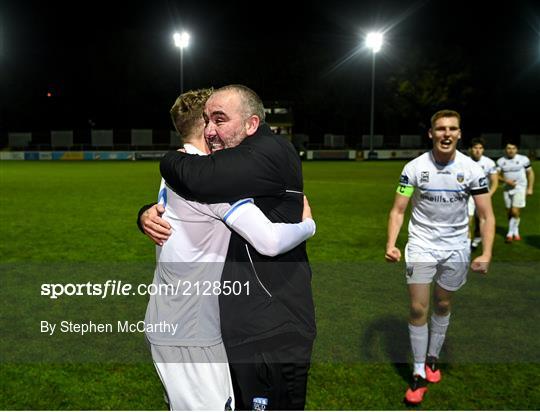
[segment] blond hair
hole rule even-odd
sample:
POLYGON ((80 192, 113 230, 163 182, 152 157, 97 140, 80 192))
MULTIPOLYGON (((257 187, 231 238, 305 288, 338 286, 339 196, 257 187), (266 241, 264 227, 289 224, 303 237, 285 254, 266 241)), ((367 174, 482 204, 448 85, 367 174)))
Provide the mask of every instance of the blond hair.
POLYGON ((179 96, 170 110, 171 119, 176 130, 183 139, 190 135, 193 131, 197 124, 202 119, 205 103, 213 92, 212 88, 193 90, 184 93, 179 96))
POLYGON ((459 113, 453 110, 443 109, 445 110, 440 110, 435 113, 431 118, 431 127, 433 128, 436 121, 441 118, 446 118, 453 117, 458 119, 458 124, 461 125, 461 117, 459 113))

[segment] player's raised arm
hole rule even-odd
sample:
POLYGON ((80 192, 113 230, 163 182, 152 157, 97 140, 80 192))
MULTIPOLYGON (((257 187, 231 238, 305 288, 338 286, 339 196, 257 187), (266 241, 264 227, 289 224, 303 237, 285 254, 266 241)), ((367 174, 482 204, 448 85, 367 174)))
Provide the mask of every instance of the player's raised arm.
POLYGON ((394 203, 389 215, 388 223, 386 248, 385 259, 389 262, 398 262, 401 258, 401 252, 396 246, 396 242, 404 220, 404 215, 408 205, 413 190, 412 186, 400 185, 395 196, 394 203))
POLYGON ((197 202, 187 201, 191 206, 200 212, 221 220, 253 246, 258 253, 268 256, 276 256, 290 251, 314 235, 316 230, 316 226, 311 213, 311 209, 306 197, 304 195, 304 210, 301 223, 272 223, 254 203, 252 199, 243 199, 231 205, 223 203, 219 204, 202 204, 197 202))
POLYGON ((238 147, 222 150, 208 156, 199 156, 173 151, 167 153, 160 162, 160 171, 169 186, 177 193, 187 199, 208 203, 231 202, 246 198, 264 195, 278 195, 283 193, 286 188, 278 169, 276 159, 281 156, 280 147, 276 145, 270 146, 275 152, 262 152, 259 148, 246 145, 239 145, 238 147))
POLYGON ((316 230, 316 226, 311 214, 311 210, 306 197, 304 195, 304 210, 302 222, 294 224, 290 223, 272 223, 262 212, 257 206, 252 203, 245 203, 236 209, 234 207, 225 215, 224 220, 227 225, 239 234, 255 248, 259 254, 270 256, 275 256, 285 253, 294 248, 314 235, 316 230))

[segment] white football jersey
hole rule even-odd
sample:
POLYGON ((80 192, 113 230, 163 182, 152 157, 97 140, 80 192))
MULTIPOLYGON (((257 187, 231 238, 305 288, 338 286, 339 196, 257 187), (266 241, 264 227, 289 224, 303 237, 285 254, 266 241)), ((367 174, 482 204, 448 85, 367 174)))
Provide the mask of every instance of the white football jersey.
MULTIPOLYGON (((498 159, 497 162, 497 169, 502 172, 504 177, 507 179, 516 180, 516 188, 521 188, 525 189, 527 186, 527 180, 526 171, 531 165, 529 158, 527 156, 516 154, 513 158, 509 158, 505 156, 498 159)), ((505 184, 504 187, 505 190, 510 190, 514 188, 505 184)))
POLYGON ((411 187, 415 189, 412 195, 412 212, 409 224, 409 243, 423 248, 439 250, 455 250, 464 248, 468 246, 468 211, 467 204, 469 196, 473 194, 488 193, 487 179, 481 167, 469 157, 457 151, 454 161, 444 165, 437 164, 430 150, 406 164, 400 178, 400 186, 411 187))
POLYGON ((489 175, 498 173, 496 163, 490 158, 485 156, 481 156, 481 157, 476 163, 481 166, 482 170, 483 170, 486 177, 488 177, 488 187, 490 183, 489 176, 489 175))

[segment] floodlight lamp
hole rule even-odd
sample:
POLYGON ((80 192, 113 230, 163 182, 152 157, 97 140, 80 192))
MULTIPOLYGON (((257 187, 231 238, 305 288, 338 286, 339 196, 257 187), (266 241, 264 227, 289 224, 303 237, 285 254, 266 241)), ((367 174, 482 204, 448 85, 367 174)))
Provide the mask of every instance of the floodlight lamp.
POLYGON ((383 33, 379 32, 369 32, 366 38, 366 46, 371 49, 372 49, 373 53, 374 53, 378 52, 381 48, 383 43, 383 33))
POLYGON ((181 49, 188 47, 190 38, 190 36, 187 32, 183 31, 182 33, 178 33, 178 32, 174 33, 173 37, 176 48, 177 47, 181 49))

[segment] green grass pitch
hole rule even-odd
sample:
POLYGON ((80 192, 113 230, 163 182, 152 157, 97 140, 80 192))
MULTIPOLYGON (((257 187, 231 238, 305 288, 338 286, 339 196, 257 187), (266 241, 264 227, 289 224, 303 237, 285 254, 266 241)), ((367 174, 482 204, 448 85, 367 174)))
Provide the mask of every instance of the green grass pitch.
MULTIPOLYGON (((131 279, 151 283, 155 247, 136 229, 135 220, 139 207, 155 199, 160 179, 157 162, 4 162, 0 163, 0 281, 2 341, 0 355, 1 409, 78 410, 166 410, 160 382, 148 358, 142 333, 116 339, 99 336, 58 339, 39 334, 39 319, 45 317, 70 318, 85 320, 125 316, 142 320, 146 307, 146 297, 101 300, 73 297, 53 301, 40 295, 40 285, 45 279, 81 283, 92 279, 131 279)), ((403 162, 303 162, 305 187, 317 225, 317 235, 307 242, 312 267, 318 331, 308 389, 307 410, 406 410, 402 400, 408 377, 407 297, 402 264, 391 265, 383 262, 387 218, 403 162)), ((540 317, 538 313, 540 245, 540 177, 523 213, 521 227, 523 241, 505 245, 506 220, 500 190, 494 196, 497 230, 492 269, 486 277, 470 273, 468 283, 456 295, 450 328, 443 354, 444 381, 431 387, 421 408, 435 410, 538 410, 540 406, 540 317)), ((403 248, 407 236, 404 224, 398 245, 403 248)), ((540 162, 533 162, 533 168, 540 176, 540 162)))

